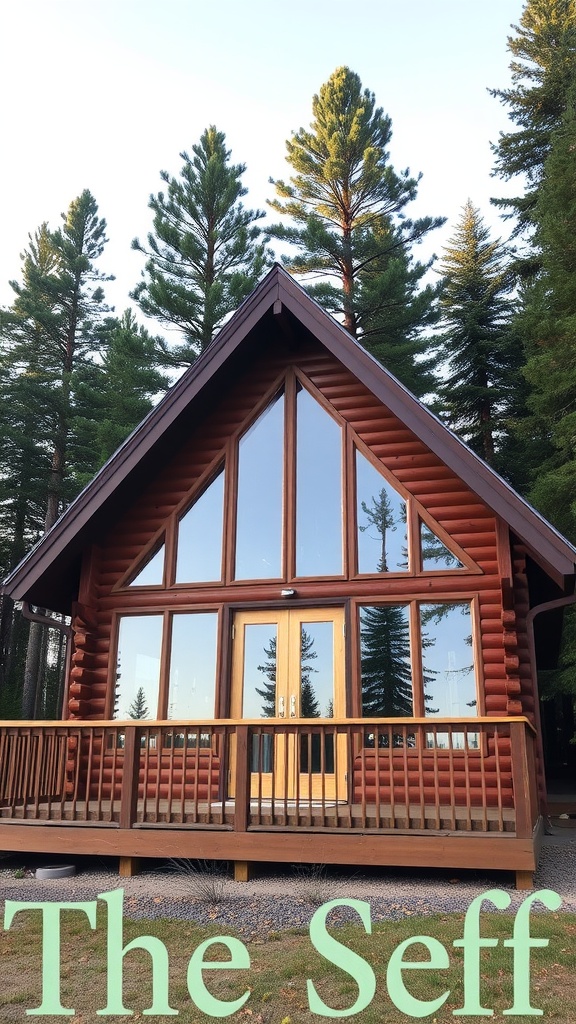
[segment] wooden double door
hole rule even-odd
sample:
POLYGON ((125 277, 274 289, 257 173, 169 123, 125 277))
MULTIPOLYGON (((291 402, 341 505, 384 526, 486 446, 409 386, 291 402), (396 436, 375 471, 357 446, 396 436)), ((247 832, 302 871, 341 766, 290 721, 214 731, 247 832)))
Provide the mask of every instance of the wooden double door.
POLYGON ((262 720, 263 730, 254 729, 249 752, 252 796, 294 799, 343 799, 346 789, 346 739, 332 730, 315 728, 313 719, 336 719, 345 717, 345 675, 344 610, 340 608, 290 608, 278 610, 241 611, 235 614, 233 636, 231 716, 236 719, 262 720))

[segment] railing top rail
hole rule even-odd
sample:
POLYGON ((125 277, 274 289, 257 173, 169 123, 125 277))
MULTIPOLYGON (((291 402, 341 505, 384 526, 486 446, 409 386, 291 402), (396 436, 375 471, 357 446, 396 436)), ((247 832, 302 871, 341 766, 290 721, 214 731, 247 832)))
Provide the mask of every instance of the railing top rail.
POLYGON ((108 728, 114 729, 137 728, 158 728, 175 729, 235 727, 241 725, 245 726, 288 725, 344 725, 368 727, 373 726, 413 727, 418 726, 429 728, 440 725, 481 727, 502 724, 523 723, 535 735, 536 730, 533 724, 524 716, 513 716, 441 717, 415 718, 324 718, 294 719, 278 718, 234 719, 230 718, 201 720, 154 720, 142 719, 114 720, 93 719, 88 721, 71 719, 61 720, 0 720, 0 728, 41 728, 50 729, 66 727, 87 729, 108 728))

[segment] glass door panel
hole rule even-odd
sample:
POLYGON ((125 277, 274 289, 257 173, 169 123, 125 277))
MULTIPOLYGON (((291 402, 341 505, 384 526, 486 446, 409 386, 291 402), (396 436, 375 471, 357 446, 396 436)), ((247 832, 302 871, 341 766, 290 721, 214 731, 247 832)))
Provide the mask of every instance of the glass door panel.
MULTIPOLYGON (((314 727, 313 719, 337 718, 345 716, 344 669, 344 618, 342 609, 289 609, 276 611, 239 612, 235 617, 233 655, 231 716, 237 719, 276 720, 276 729, 253 730, 250 752, 251 792, 253 796, 295 799, 335 799, 337 791, 343 798, 345 791, 346 749, 345 738, 314 727)), ((235 760, 232 756, 232 784, 235 760)))

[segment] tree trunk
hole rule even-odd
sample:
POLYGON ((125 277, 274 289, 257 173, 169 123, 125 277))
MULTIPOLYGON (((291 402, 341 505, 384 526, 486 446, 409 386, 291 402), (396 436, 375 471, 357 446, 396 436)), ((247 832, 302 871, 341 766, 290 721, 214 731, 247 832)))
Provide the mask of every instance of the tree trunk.
POLYGON ((27 654, 24 675, 22 702, 22 719, 27 720, 34 719, 35 713, 39 677, 41 666, 41 659, 43 644, 43 627, 40 623, 31 622, 30 629, 27 654))

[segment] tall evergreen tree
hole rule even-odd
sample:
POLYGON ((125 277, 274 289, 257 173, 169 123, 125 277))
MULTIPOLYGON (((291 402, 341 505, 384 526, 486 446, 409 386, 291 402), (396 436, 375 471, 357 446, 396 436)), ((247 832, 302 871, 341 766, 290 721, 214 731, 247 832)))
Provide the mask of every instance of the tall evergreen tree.
POLYGON ((416 396, 422 398, 435 391, 437 361, 431 340, 431 334, 438 324, 440 284, 423 283, 423 279, 433 264, 434 258, 424 263, 415 260, 406 245, 401 228, 394 228, 390 220, 383 219, 371 228, 370 235, 376 258, 366 264, 358 279, 357 300, 357 318, 359 334, 363 345, 416 396))
POLYGON ((513 305, 510 298, 513 282, 504 248, 499 241, 491 241, 479 211, 468 200, 453 236, 449 242, 440 265, 443 281, 441 303, 444 331, 440 338, 439 353, 447 366, 447 373, 438 390, 449 423, 484 460, 508 474, 510 467, 502 464, 498 454, 511 417, 518 407, 522 389, 521 365, 523 357, 521 346, 511 327, 513 305))
MULTIPOLYGON (((310 291, 333 315, 341 316, 346 329, 369 346, 381 346, 381 353, 389 355, 394 339, 394 328, 387 330, 386 313, 408 306, 408 331, 401 336, 406 359, 397 359, 397 371, 407 364, 415 378, 414 357, 420 350, 418 328, 426 323, 434 296, 432 288, 416 303, 415 287, 427 268, 412 263, 406 248, 444 220, 425 217, 415 221, 405 218, 405 208, 416 197, 419 178, 411 176, 408 170, 397 173, 389 163, 388 146, 391 136, 391 119, 376 107, 374 95, 362 87, 359 76, 346 67, 338 68, 313 99, 313 119, 309 132, 301 127, 287 143, 287 160, 295 173, 289 181, 273 181, 278 197, 269 204, 276 211, 291 218, 295 226, 273 225, 269 234, 298 248, 297 255, 282 259, 290 271, 320 280, 310 291)), ((427 380, 418 393, 429 389, 427 380)))
MULTIPOLYGON (((518 26, 512 26, 517 35, 508 39, 508 48, 513 58, 511 63, 512 83, 511 88, 490 90, 508 109, 509 117, 516 126, 515 130, 502 133, 493 148, 496 159, 494 174, 507 181, 519 179, 523 187, 522 193, 512 198, 499 198, 491 200, 508 216, 517 218, 516 234, 531 228, 533 208, 537 202, 545 163, 550 151, 552 134, 559 126, 566 108, 567 96, 576 59, 576 0, 527 0, 518 26)), ((530 260, 523 268, 532 272, 535 266, 530 260)))
POLYGON ((528 358, 525 373, 530 386, 531 431, 544 437, 549 445, 548 457, 542 460, 536 471, 530 497, 540 510, 572 540, 576 543, 576 450, 574 442, 576 435, 576 285, 574 269, 576 258, 576 168, 574 157, 576 146, 576 68, 562 125, 554 134, 537 203, 534 208, 535 240, 541 253, 542 267, 539 276, 526 291, 521 323, 526 334, 528 358))
MULTIPOLYGON (((10 282, 17 296, 10 313, 23 339, 35 337, 37 366, 43 380, 43 407, 47 410, 51 422, 50 451, 50 468, 45 509, 44 527, 47 531, 56 520, 62 508, 76 492, 77 486, 68 471, 68 456, 74 413, 73 381, 75 372, 98 348, 95 334, 97 325, 106 309, 101 285, 107 278, 94 265, 104 250, 106 222, 98 217, 98 207, 92 195, 86 190, 72 203, 63 218, 63 226, 56 231, 47 233, 46 244, 51 250, 52 263, 49 268, 25 257, 24 283, 10 282)), ((17 358, 18 352, 12 352, 12 359, 17 358)))
POLYGON ((183 331, 185 344, 166 352, 174 365, 191 363, 210 342, 227 315, 251 292, 268 263, 269 258, 258 222, 264 215, 262 211, 245 209, 241 200, 248 190, 240 183, 246 165, 230 163, 230 151, 226 149, 224 134, 211 125, 192 148, 192 157, 185 152, 179 154, 184 162, 178 180, 162 170, 161 175, 167 190, 150 197, 149 206, 154 215, 153 230, 148 236, 146 248, 135 238, 132 246, 147 257, 143 278, 132 294, 144 313, 183 331))
MULTIPOLYGON (((22 286, 16 282, 11 283, 17 295, 12 311, 24 331, 37 331, 38 361, 45 378, 45 402, 49 409, 52 426, 49 442, 50 464, 46 496, 44 529, 49 530, 72 495, 68 486, 68 458, 73 416, 72 380, 75 369, 93 347, 92 330, 103 306, 102 281, 107 280, 94 266, 106 243, 104 220, 98 218, 97 203, 86 189, 70 206, 63 218, 63 226, 47 236, 47 244, 51 247, 53 263, 48 270, 37 262, 29 262, 27 278, 22 286)), ((40 675, 43 665, 42 651, 43 633, 38 623, 32 623, 30 628, 23 686, 22 713, 25 718, 34 717, 40 675)))
POLYGON ((74 432, 71 455, 74 465, 74 476, 81 487, 85 485, 152 408, 154 396, 165 391, 170 381, 158 366, 163 356, 161 339, 153 336, 138 323, 133 312, 126 309, 121 318, 107 317, 97 330, 97 338, 101 356, 98 362, 90 362, 80 367, 74 378, 75 403, 74 432))

